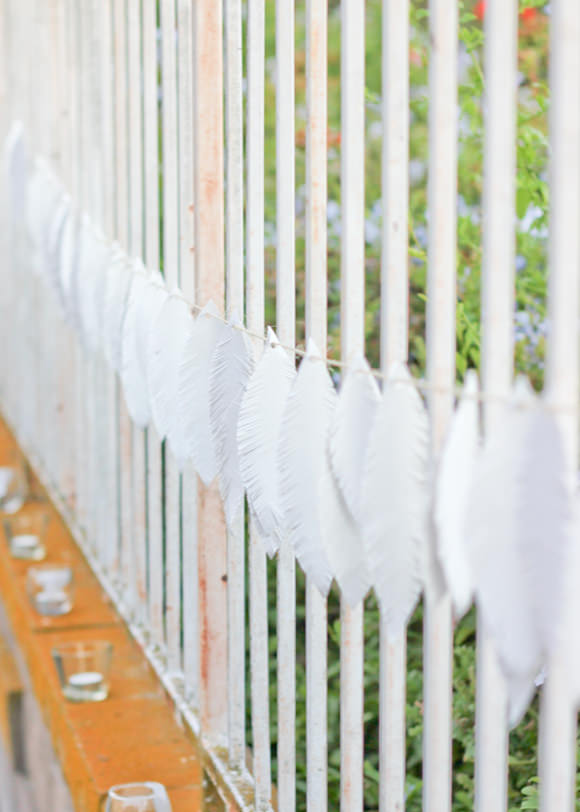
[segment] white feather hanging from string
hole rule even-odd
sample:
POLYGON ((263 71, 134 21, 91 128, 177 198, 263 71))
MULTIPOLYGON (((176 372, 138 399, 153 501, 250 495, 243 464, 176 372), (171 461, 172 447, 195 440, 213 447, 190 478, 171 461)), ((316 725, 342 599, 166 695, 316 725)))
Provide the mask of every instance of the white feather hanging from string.
POLYGON ((218 471, 220 490, 224 504, 226 523, 231 527, 236 519, 242 506, 244 489, 241 477, 237 438, 237 429, 241 403, 244 392, 253 370, 253 356, 252 349, 248 336, 239 328, 241 324, 235 315, 229 324, 225 326, 219 337, 212 360, 209 391, 210 418, 218 471))
POLYGON ((280 478, 277 461, 277 452, 283 415, 287 398, 296 375, 295 367, 286 350, 281 347, 273 330, 268 326, 268 343, 247 386, 241 405, 237 433, 241 480, 247 492, 248 502, 262 542, 268 555, 272 556, 278 548, 283 531, 280 478))
POLYGON ((122 331, 122 350, 121 379, 128 411, 132 419, 139 428, 146 428, 151 418, 151 412, 147 374, 148 333, 143 326, 148 323, 150 329, 168 295, 165 289, 157 284, 152 291, 151 276, 140 261, 136 261, 134 265, 133 279, 122 331))
POLYGON ((361 531, 347 507, 333 475, 327 453, 318 486, 319 498, 320 530, 322 547, 332 575, 339 586, 343 597, 350 606, 356 606, 364 597, 372 585, 362 541, 361 531))
POLYGON ((321 503, 325 519, 323 523, 323 538, 326 554, 335 578, 345 598, 350 605, 356 605, 365 595, 372 584, 361 535, 362 518, 361 493, 364 466, 370 430, 380 397, 378 387, 366 359, 361 355, 351 363, 341 388, 329 431, 328 456, 332 477, 328 476, 328 470, 324 471, 321 503))
POLYGON ((34 273, 41 274, 46 272, 48 230, 52 217, 60 199, 64 193, 62 185, 44 160, 36 159, 34 170, 28 181, 26 220, 33 254, 32 268, 34 273))
POLYGON ((205 484, 209 485, 217 473, 217 464, 210 420, 210 370, 215 349, 224 326, 219 319, 219 312, 213 302, 209 301, 197 317, 184 349, 178 375, 178 415, 181 425, 180 433, 186 442, 185 454, 192 459, 196 471, 205 484))
POLYGON ((103 316, 106 291, 106 273, 111 260, 111 249, 103 234, 91 222, 85 234, 81 259, 82 267, 83 284, 79 289, 79 305, 82 328, 86 344, 92 352, 100 351, 103 329, 103 316))
POLYGON ((465 535, 468 522, 468 505, 479 446, 479 427, 478 384, 477 375, 473 370, 466 373, 462 398, 453 417, 442 452, 436 479, 434 499, 434 519, 436 531, 437 552, 454 606, 456 618, 462 617, 470 606, 473 596, 473 580, 465 535))
POLYGON ((540 409, 527 381, 520 379, 516 383, 513 405, 506 407, 491 431, 478 459, 469 503, 467 531, 476 597, 483 619, 495 643, 500 663, 508 683, 511 724, 518 723, 535 690, 534 680, 553 639, 557 637, 566 558, 571 526, 571 507, 564 479, 566 470, 562 444, 554 416, 540 409))
POLYGON ((147 368, 147 376, 152 417, 157 431, 161 440, 167 436, 177 408, 179 368, 182 356, 193 322, 190 307, 179 290, 174 290, 163 304, 153 325, 149 340, 147 368))
POLYGON ((180 371, 183 358, 195 325, 195 319, 188 304, 187 309, 187 317, 182 315, 183 322, 180 330, 181 334, 177 351, 178 360, 177 367, 174 371, 174 397, 170 423, 168 427, 167 440, 169 447, 180 470, 183 469, 189 457, 189 448, 188 437, 184 430, 180 409, 179 399, 180 387, 180 371))
POLYGON ((306 356, 302 360, 295 380, 288 396, 281 427, 278 461, 282 487, 282 504, 284 519, 297 558, 302 568, 323 595, 327 595, 332 579, 332 572, 323 545, 321 523, 323 519, 321 505, 321 488, 325 469, 328 465, 326 450, 328 433, 333 412, 336 406, 336 393, 327 369, 314 342, 309 339, 306 356))
POLYGON ((78 304, 77 297, 78 289, 75 277, 78 269, 80 224, 77 215, 71 211, 65 222, 61 240, 61 247, 59 272, 60 288, 64 310, 64 316, 71 326, 75 327, 79 324, 76 319, 78 312, 78 304))
POLYGON ((4 163, 8 184, 8 206, 10 215, 13 220, 21 223, 25 221, 27 205, 27 182, 30 160, 22 122, 16 119, 11 125, 4 143, 4 163))
POLYGON ((122 328, 133 277, 128 266, 128 258, 120 248, 115 246, 111 259, 111 263, 107 270, 104 303, 103 330, 103 346, 105 358, 113 370, 119 373, 121 369, 121 358, 122 350, 121 346, 122 328))
POLYGON ((46 275, 57 299, 63 311, 65 307, 64 296, 62 289, 60 277, 60 266, 62 250, 62 242, 66 224, 68 219, 71 215, 71 203, 69 195, 65 195, 59 202, 51 219, 48 227, 47 240, 47 250, 45 268, 46 275))
POLYGON ((394 638, 402 633, 421 592, 426 547, 428 494, 427 487, 427 470, 429 431, 427 415, 421 398, 406 367, 399 363, 393 365, 381 401, 378 405, 369 438, 363 483, 363 537, 374 588, 391 634, 394 638))

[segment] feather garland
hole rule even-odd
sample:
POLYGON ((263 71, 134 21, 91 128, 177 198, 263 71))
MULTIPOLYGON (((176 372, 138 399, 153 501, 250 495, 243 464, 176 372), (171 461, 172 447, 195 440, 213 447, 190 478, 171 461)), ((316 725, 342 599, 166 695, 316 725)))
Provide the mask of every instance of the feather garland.
POLYGON ((421 592, 427 533, 427 469, 429 434, 427 414, 420 396, 405 365, 399 363, 393 365, 371 429, 363 479, 363 537, 374 588, 391 635, 396 637, 402 634, 421 592))
POLYGON ((297 558, 303 570, 317 587, 323 596, 327 596, 332 580, 332 572, 324 549, 321 526, 322 514, 320 497, 322 480, 327 462, 326 450, 329 427, 336 404, 336 393, 327 369, 314 342, 309 338, 306 355, 302 361, 286 402, 280 433, 278 460, 282 490, 282 505, 284 520, 297 558))
POLYGON ((235 315, 229 324, 225 326, 216 345, 211 366, 209 388, 210 420, 219 475, 220 490, 224 504, 226 522, 231 528, 239 514, 243 500, 244 489, 241 477, 237 438, 237 426, 243 394, 252 373, 254 364, 252 349, 247 335, 239 328, 241 324, 235 315))
POLYGON ((197 317, 185 346, 179 370, 178 407, 182 435, 186 442, 184 452, 193 462, 195 469, 205 485, 209 485, 217 474, 217 464, 210 420, 210 371, 215 350, 224 326, 222 322, 218 320, 219 312, 213 302, 209 301, 197 317))
POLYGON ((128 257, 117 247, 111 257, 111 263, 107 270, 104 304, 103 327, 103 346, 105 358, 114 371, 119 373, 121 369, 121 363, 122 347, 121 343, 123 322, 133 279, 128 267, 128 257))
POLYGON ((533 694, 536 675, 556 635, 560 621, 566 557, 570 546, 571 511, 570 498, 565 482, 566 469, 562 443, 554 417, 538 407, 538 402, 525 378, 516 382, 513 405, 505 407, 489 434, 477 464, 469 501, 467 530, 476 597, 485 624, 494 641, 502 669, 508 682, 510 706, 510 725, 518 722, 533 694))
POLYGON ((182 354, 193 323, 190 307, 177 288, 166 299, 157 316, 149 339, 147 369, 147 376, 152 418, 160 439, 166 438, 175 418, 178 394, 178 375, 182 354))
POLYGON ((283 530, 280 478, 277 463, 277 451, 285 405, 296 374, 295 367, 286 350, 281 347, 273 330, 268 326, 267 335, 268 343, 249 382, 241 403, 237 432, 237 438, 241 479, 247 493, 248 503, 262 542, 268 555, 272 556, 278 550, 283 530))
POLYGON ((466 373, 462 398, 452 419, 442 452, 435 486, 434 509, 434 520, 436 532, 437 553, 453 603, 456 618, 461 618, 469 608, 473 597, 473 580, 466 542, 465 534, 468 521, 468 503, 479 446, 479 428, 478 383, 477 374, 471 370, 466 373))

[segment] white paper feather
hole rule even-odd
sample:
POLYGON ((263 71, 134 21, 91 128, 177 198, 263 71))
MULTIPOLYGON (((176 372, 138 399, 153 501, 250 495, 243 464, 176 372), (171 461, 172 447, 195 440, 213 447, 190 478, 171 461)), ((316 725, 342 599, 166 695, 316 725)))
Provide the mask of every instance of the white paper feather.
POLYGON ((370 430, 380 398, 379 390, 366 359, 361 355, 353 360, 340 391, 329 434, 329 453, 331 468, 344 500, 353 518, 361 521, 361 499, 362 477, 370 430))
POLYGON ((60 288, 64 305, 64 316, 72 327, 79 328, 78 280, 80 237, 80 224, 78 216, 72 211, 65 223, 61 241, 60 267, 59 271, 60 279, 60 288))
POLYGON ((340 588, 343 597, 350 606, 356 606, 365 596, 371 586, 371 579, 367 565, 360 527, 356 523, 343 498, 331 469, 327 453, 325 464, 322 468, 319 486, 320 514, 320 527, 322 546, 332 574, 340 588))
POLYGON ((558 430, 553 416, 538 407, 527 381, 520 380, 516 383, 513 406, 507 406, 492 428, 477 462, 469 503, 467 531, 476 597, 485 624, 494 641, 500 662, 508 683, 510 698, 510 724, 516 724, 534 692, 534 681, 553 637, 557 636, 571 520, 570 504, 564 480, 565 462, 558 430))
POLYGON ((208 486, 217 474, 217 464, 211 428, 209 391, 210 383, 210 370, 215 349, 224 325, 219 319, 219 311, 212 301, 209 301, 197 318, 185 346, 179 371, 179 384, 178 407, 182 435, 187 444, 185 450, 187 457, 192 459, 196 471, 204 483, 208 486))
POLYGON ((79 306, 80 318, 85 342, 91 351, 96 352, 100 350, 103 330, 103 316, 106 291, 107 269, 111 262, 111 247, 101 232, 91 223, 87 225, 81 245, 80 271, 83 283, 79 287, 79 306))
POLYGON ((380 403, 377 408, 370 435, 363 479, 363 535, 368 563, 375 591, 393 637, 402 634, 417 601, 422 587, 427 528, 427 470, 429 431, 427 415, 421 398, 406 367, 400 363, 393 366, 380 403))
POLYGON ((236 327, 242 326, 236 316, 225 326, 216 345, 211 365, 209 390, 210 418, 219 478, 220 491, 224 504, 225 515, 228 526, 232 526, 239 513, 243 500, 244 489, 241 477, 237 438, 237 429, 241 403, 244 392, 253 370, 253 357, 252 348, 246 334, 236 327))
POLYGON ((134 266, 134 274, 123 325, 121 343, 121 379, 128 411, 132 419, 139 428, 146 428, 151 418, 151 413, 147 375, 147 340, 143 340, 143 331, 140 322, 149 319, 152 324, 156 317, 147 308, 147 301, 157 301, 162 305, 167 296, 166 291, 163 298, 149 296, 150 278, 142 264, 137 261, 134 266))
POLYGON ((371 585, 371 580, 361 536, 362 519, 361 500, 362 480, 370 429, 380 397, 376 382, 365 359, 362 355, 353 360, 340 391, 337 404, 330 427, 328 453, 333 482, 325 475, 322 500, 324 516, 323 535, 326 553, 335 578, 345 598, 350 605, 355 605, 364 597, 371 585))
POLYGON ((26 221, 28 233, 32 250, 32 264, 33 272, 40 274, 45 271, 48 232, 51 219, 60 199, 64 193, 62 185, 58 180, 45 161, 37 159, 28 180, 26 221))
POLYGON ((129 271, 128 258, 120 249, 116 249, 112 255, 111 262, 107 270, 107 274, 104 303, 103 334, 103 346, 105 358, 115 372, 120 372, 122 348, 122 328, 131 286, 133 279, 133 274, 129 271))
POLYGON ((296 375, 295 367, 286 350, 281 347, 273 330, 268 327, 268 343, 247 386, 241 405, 237 433, 241 479, 247 493, 248 502, 262 542, 268 555, 272 556, 278 548, 283 530, 280 480, 277 462, 277 451, 283 415, 287 398, 296 375))
POLYGON ((25 221, 27 205, 27 191, 28 185, 27 180, 28 176, 30 159, 22 122, 17 120, 12 123, 4 144, 4 159, 8 185, 10 214, 14 221, 22 223, 25 221))
POLYGON ((282 505, 284 518, 296 556, 302 568, 323 595, 327 596, 332 580, 332 572, 324 550, 321 525, 322 516, 321 489, 325 469, 328 465, 326 451, 329 427, 336 404, 336 393, 326 367, 314 342, 309 340, 306 355, 302 361, 287 400, 281 427, 278 460, 282 486, 282 505))
MULTIPOLYGON (((193 319, 190 306, 179 291, 174 291, 164 303, 155 321, 149 342, 148 359, 148 380, 150 401, 153 420, 160 439, 167 437, 176 419, 178 396, 179 369, 184 349, 193 325, 193 319)), ((184 458, 182 449, 175 449, 180 457, 184 458)))
POLYGON ((461 618, 470 606, 473 596, 473 581, 465 534, 468 518, 468 504, 479 446, 479 428, 478 385, 477 374, 472 370, 466 374, 462 398, 452 419, 442 452, 435 486, 434 515, 438 556, 453 603, 456 617, 461 618))
POLYGON ((47 249, 45 267, 46 275, 60 305, 64 312, 65 305, 64 296, 62 289, 60 277, 60 267, 62 248, 62 241, 67 221, 71 214, 71 203, 69 195, 65 195, 59 202, 51 219, 48 227, 47 238, 47 249))

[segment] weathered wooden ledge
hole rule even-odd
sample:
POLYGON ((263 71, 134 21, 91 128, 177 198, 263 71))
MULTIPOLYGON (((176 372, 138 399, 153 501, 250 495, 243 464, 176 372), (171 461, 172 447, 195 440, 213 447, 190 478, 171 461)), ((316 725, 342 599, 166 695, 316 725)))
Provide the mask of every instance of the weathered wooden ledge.
MULTIPOLYGON (((29 564, 11 558, 2 527, 0 531, 0 603, 26 669, 76 810, 80 812, 98 812, 110 786, 117 783, 150 780, 162 782, 168 789, 174 812, 195 812, 202 809, 202 760, 191 738, 177 723, 173 707, 139 647, 107 598, 58 512, 43 493, 50 514, 46 563, 65 562, 75 568, 75 607, 69 615, 53 618, 39 617, 28 603, 26 592, 26 574, 29 564), (51 654, 52 645, 75 639, 107 639, 114 644, 110 697, 104 703, 72 704, 62 698, 51 654)), ((8 694, 18 677, 9 668, 2 668, 4 677, 0 679, 0 734, 9 748, 9 731, 6 723, 8 694)), ((0 419, 0 465, 6 463, 17 443, 0 419)))

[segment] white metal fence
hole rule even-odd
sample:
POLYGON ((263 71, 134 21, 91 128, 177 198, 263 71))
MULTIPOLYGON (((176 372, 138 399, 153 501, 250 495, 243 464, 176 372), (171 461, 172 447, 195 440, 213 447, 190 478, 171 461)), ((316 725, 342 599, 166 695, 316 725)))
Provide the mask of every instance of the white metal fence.
POLYGON ((470 389, 454 419, 455 369, 458 3, 454 0, 430 1, 427 367, 418 392, 404 376, 408 350, 409 0, 382 1, 382 211, 380 372, 365 369, 365 2, 341 0, 341 363, 332 363, 342 379, 338 406, 323 357, 327 347, 327 22, 327 0, 223 0, 0 0, 1 125, 7 139, 2 274, 1 407, 62 508, 91 562, 148 652, 187 723, 200 733, 229 804, 267 810, 272 802, 268 663, 277 657, 277 809, 296 809, 296 554, 306 570, 306 799, 310 812, 327 809, 327 609, 324 594, 333 575, 340 585, 340 791, 342 812, 363 810, 363 593, 372 584, 380 600, 380 809, 386 812, 405 809, 406 635, 400 630, 421 590, 424 616, 423 810, 451 810, 453 602, 474 589, 478 605, 475 810, 507 810, 508 724, 529 701, 538 667, 547 661, 541 708, 541 809, 571 812, 575 795, 577 678, 573 576, 576 567, 568 524, 577 464, 580 124, 580 21, 574 0, 551 2, 551 145, 547 389, 541 401, 522 391, 512 399, 517 1, 488 0, 486 17, 482 297, 482 395, 470 389), (305 72, 305 275, 296 278, 295 19, 305 23, 305 72), (275 8, 275 131, 265 138, 266 13, 275 8), (275 289, 265 297, 265 194, 276 202, 275 289), (276 652, 269 642, 266 549, 277 548, 276 652), (248 591, 252 759, 246 755, 246 582, 248 591), (296 352, 296 291, 305 304, 305 337, 315 344, 296 352), (276 137, 276 177, 265 179, 265 154, 276 137), (275 337, 263 342, 267 307, 275 301, 275 337), (476 453, 479 403, 485 423, 485 452, 476 453), (246 529, 242 484, 252 507, 246 529))

